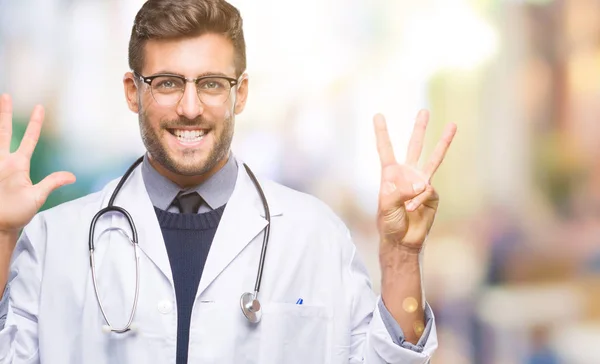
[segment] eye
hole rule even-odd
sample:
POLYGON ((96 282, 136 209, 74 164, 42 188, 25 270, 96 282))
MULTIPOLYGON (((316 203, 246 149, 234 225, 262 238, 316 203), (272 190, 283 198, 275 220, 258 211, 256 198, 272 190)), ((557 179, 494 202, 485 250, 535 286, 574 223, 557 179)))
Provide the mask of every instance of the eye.
POLYGON ((225 80, 217 79, 205 79, 207 80, 203 80, 199 85, 199 88, 205 90, 209 90, 213 91, 222 90, 227 88, 227 86, 224 81, 225 80))
POLYGON ((159 87, 166 88, 170 88, 174 87, 174 82, 167 80, 162 82, 157 85, 159 87))
POLYGON ((153 84, 153 88, 160 90, 168 90, 181 89, 183 84, 183 82, 179 79, 175 77, 159 77, 154 79, 153 84))

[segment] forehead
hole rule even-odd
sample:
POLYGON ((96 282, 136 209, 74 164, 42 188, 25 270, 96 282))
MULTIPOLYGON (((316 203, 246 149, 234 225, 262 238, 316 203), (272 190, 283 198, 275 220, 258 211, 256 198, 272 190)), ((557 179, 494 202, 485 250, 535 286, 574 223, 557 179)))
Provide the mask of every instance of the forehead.
POLYGON ((141 71, 143 75, 150 75, 162 72, 168 72, 181 74, 187 77, 193 77, 205 73, 222 73, 235 78, 235 54, 232 42, 223 35, 215 34, 204 34, 196 37, 147 41, 145 45, 144 64, 141 71))

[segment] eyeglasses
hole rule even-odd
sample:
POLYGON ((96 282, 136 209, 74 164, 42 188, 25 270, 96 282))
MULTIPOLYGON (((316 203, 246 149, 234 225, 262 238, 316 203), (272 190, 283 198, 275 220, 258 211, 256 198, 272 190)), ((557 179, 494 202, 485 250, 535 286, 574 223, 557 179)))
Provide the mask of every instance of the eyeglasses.
POLYGON ((183 97, 185 91, 186 83, 190 82, 195 83, 198 97, 203 104, 209 106, 222 106, 229 98, 231 89, 240 81, 230 77, 209 75, 192 79, 186 78, 180 75, 168 74, 159 74, 147 77, 134 72, 134 75, 150 86, 152 96, 157 103, 162 106, 173 106, 179 103, 183 97))

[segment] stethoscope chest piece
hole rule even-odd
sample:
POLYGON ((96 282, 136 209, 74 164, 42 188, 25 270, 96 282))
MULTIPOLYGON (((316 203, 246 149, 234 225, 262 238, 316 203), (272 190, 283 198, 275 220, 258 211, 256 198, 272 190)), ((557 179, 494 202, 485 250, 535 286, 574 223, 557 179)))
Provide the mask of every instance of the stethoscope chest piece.
POLYGON ((247 292, 241 295, 240 302, 241 308, 243 313, 250 323, 257 323, 261 320, 262 314, 261 306, 259 300, 254 298, 257 296, 253 293, 247 292))

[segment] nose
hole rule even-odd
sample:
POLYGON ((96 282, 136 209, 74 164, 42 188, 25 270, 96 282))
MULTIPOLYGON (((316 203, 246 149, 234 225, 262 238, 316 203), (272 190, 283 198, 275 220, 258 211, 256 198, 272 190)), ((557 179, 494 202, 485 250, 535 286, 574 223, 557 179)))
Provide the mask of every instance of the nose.
POLYGON ((177 111, 178 115, 183 116, 190 120, 192 120, 199 116, 203 114, 203 107, 199 99, 197 92, 196 85, 191 82, 187 82, 182 98, 177 106, 177 111))

